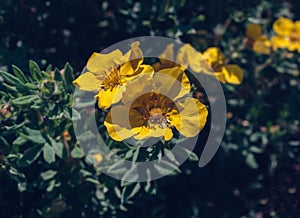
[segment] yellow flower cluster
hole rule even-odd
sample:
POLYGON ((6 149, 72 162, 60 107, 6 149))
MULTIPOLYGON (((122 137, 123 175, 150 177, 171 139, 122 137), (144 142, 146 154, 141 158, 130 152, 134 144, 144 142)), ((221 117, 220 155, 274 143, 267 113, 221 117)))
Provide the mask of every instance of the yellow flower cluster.
POLYGON ((110 109, 104 123, 111 138, 117 141, 132 137, 138 140, 142 140, 154 137, 162 137, 166 140, 170 140, 173 136, 174 128, 186 137, 194 137, 200 132, 206 123, 208 112, 207 108, 197 99, 190 97, 191 88, 189 79, 185 72, 185 68, 189 67, 197 73, 206 72, 207 61, 216 72, 216 76, 220 81, 235 84, 241 83, 243 76, 242 70, 237 65, 226 65, 224 56, 217 47, 208 49, 202 54, 193 49, 188 43, 179 49, 176 59, 176 63, 168 60, 173 60, 174 52, 173 45, 168 45, 159 57, 161 61, 151 66, 144 63, 143 53, 138 42, 131 43, 131 48, 124 56, 119 49, 107 54, 94 53, 87 62, 86 68, 87 72, 78 77, 73 83, 79 90, 92 91, 97 91, 96 98, 98 102, 98 107, 102 109, 110 109))
POLYGON ((262 29, 260 25, 256 24, 251 24, 247 26, 246 35, 250 41, 250 45, 255 52, 265 54, 270 54, 272 50, 276 50, 279 48, 283 48, 293 52, 294 51, 298 51, 300 54, 300 21, 296 21, 294 22, 288 18, 280 17, 273 24, 273 30, 275 34, 269 39, 266 35, 262 35, 262 29))

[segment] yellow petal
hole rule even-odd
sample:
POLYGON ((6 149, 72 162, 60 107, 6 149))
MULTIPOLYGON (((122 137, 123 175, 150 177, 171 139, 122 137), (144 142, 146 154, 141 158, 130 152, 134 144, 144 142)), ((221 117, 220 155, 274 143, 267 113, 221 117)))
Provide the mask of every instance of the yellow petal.
POLYGON ((182 66, 184 70, 185 68, 186 70, 189 66, 191 70, 197 73, 204 71, 209 71, 209 67, 207 64, 205 59, 200 52, 196 51, 190 44, 186 44, 180 48, 177 55, 176 60, 176 62, 182 66))
POLYGON ((260 25, 256 24, 249 24, 247 27, 246 32, 246 36, 253 40, 257 40, 261 35, 262 33, 262 29, 260 25))
POLYGON ((127 110, 125 106, 121 105, 119 105, 112 107, 112 108, 107 115, 104 124, 106 126, 108 133, 110 137, 117 141, 121 141, 125 139, 129 138, 136 134, 136 132, 132 130, 132 128, 130 124, 128 114, 125 114, 127 110))
POLYGON ((126 91, 125 91, 123 96, 122 101, 125 105, 129 105, 136 99, 141 95, 146 93, 153 92, 155 88, 154 87, 153 78, 153 74, 151 73, 146 73, 144 74, 140 74, 134 77, 134 78, 127 82, 126 87, 126 91))
POLYGON ((126 83, 132 79, 137 75, 142 74, 148 74, 150 75, 154 73, 154 70, 152 66, 148 65, 142 65, 144 64, 140 65, 138 69, 132 74, 131 75, 127 75, 123 74, 124 67, 128 67, 128 65, 124 66, 126 65, 120 67, 120 71, 122 75, 121 79, 121 83, 123 84, 126 83))
POLYGON ((166 49, 159 55, 160 61, 160 63, 162 67, 161 69, 166 68, 170 68, 176 66, 174 58, 174 44, 170 44, 168 45, 167 45, 166 49))
POLYGON ((91 72, 97 74, 102 74, 105 72, 111 71, 111 70, 119 65, 122 54, 120 50, 116 50, 112 52, 107 54, 95 53, 92 54, 87 63, 87 69, 91 72))
POLYGON ((226 82, 232 84, 241 84, 241 83, 243 79, 243 70, 237 65, 226 65, 222 67, 221 70, 224 75, 226 82))
POLYGON ((171 125, 175 126, 178 131, 183 135, 186 137, 193 137, 195 136, 202 130, 206 123, 207 119, 208 112, 205 106, 196 99, 192 98, 185 98, 177 102, 179 106, 179 111, 174 110, 170 113, 170 117, 169 117, 171 124, 171 125))
POLYGON ((295 35, 296 34, 298 34, 298 37, 300 37, 300 21, 296 21, 294 24, 295 35))
POLYGON ((255 52, 268 55, 269 53, 270 55, 271 50, 270 46, 271 46, 269 42, 267 41, 255 41, 253 44, 253 48, 252 48, 254 52, 255 52))
POLYGON ((139 67, 142 64, 143 60, 143 53, 139 46, 141 42, 137 41, 131 44, 131 49, 121 58, 123 65, 123 71, 120 73, 123 75, 132 75, 139 67))
POLYGON ((167 141, 170 141, 168 140, 172 139, 173 135, 172 129, 168 128, 167 127, 164 135, 164 139, 167 141))
POLYGON ((300 49, 300 39, 299 41, 291 42, 288 47, 289 52, 290 51, 294 51, 296 50, 299 51, 300 49))
POLYGON ((165 129, 160 129, 162 128, 157 127, 154 129, 152 129, 148 128, 144 126, 140 129, 142 130, 136 135, 134 135, 134 138, 138 140, 145 140, 151 138, 158 138, 164 136, 164 135, 166 131, 165 129))
POLYGON ((290 42, 288 38, 279 36, 273 36, 271 39, 271 41, 272 45, 275 50, 279 48, 287 48, 289 46, 290 42))
POLYGON ((156 89, 157 87, 157 92, 162 94, 166 96, 172 100, 174 100, 183 96, 189 93, 190 89, 190 82, 188 78, 184 72, 181 67, 172 67, 174 68, 169 68, 161 70, 154 75, 154 81, 156 89))
POLYGON ((81 75, 75 80, 74 79, 73 84, 77 89, 87 91, 98 91, 101 87, 102 81, 103 83, 103 78, 99 76, 95 76, 95 75, 89 72, 88 72, 81 75))
POLYGON ((117 87, 114 87, 112 90, 110 89, 105 90, 101 89, 95 97, 98 101, 98 107, 102 109, 107 109, 112 106, 111 105, 120 101, 122 97, 122 89, 117 87))
POLYGON ((206 49, 203 53, 204 58, 205 58, 212 67, 215 68, 224 63, 225 59, 225 55, 223 54, 219 48, 215 47, 213 47, 206 49))
POLYGON ((214 74, 219 81, 223 83, 226 83, 226 79, 224 73, 222 72, 215 72, 215 74, 214 74))
POLYGON ((277 34, 281 36, 289 36, 294 27, 294 25, 293 21, 287 18, 281 17, 280 16, 273 24, 273 29, 275 32, 277 34))

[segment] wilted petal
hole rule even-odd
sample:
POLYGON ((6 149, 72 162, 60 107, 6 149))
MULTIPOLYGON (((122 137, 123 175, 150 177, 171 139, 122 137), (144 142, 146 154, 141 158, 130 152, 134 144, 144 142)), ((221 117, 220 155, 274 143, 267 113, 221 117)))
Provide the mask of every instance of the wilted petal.
POLYGON ((246 29, 246 36, 253 40, 257 40, 262 34, 262 29, 260 25, 258 24, 249 24, 246 29))

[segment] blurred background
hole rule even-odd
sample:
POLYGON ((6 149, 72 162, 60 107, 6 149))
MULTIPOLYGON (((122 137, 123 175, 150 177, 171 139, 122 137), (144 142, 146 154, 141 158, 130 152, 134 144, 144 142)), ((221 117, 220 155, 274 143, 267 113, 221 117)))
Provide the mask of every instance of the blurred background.
MULTIPOLYGON (((97 195, 95 186, 82 182, 82 178, 73 175, 61 177, 61 183, 74 182, 72 189, 66 192, 59 190, 51 194, 46 186, 40 187, 38 176, 45 168, 40 165, 23 170, 28 179, 29 190, 21 191, 17 188, 20 181, 8 173, 0 170, 0 217, 164 217, 198 217, 205 218, 264 217, 297 218, 300 213, 300 161, 299 152, 300 128, 299 69, 300 57, 297 52, 288 54, 284 51, 280 50, 271 56, 257 54, 247 47, 245 40, 246 27, 250 23, 260 23, 267 35, 272 35, 272 24, 278 17, 283 16, 300 21, 300 1, 294 0, 284 1, 202 0, 161 0, 63 0, 59 1, 49 0, 44 1, 24 0, 0 0, 0 69, 10 71, 13 64, 28 73, 28 60, 35 60, 43 69, 50 64, 62 70, 67 61, 74 68, 74 75, 78 76, 92 53, 125 39, 138 36, 163 36, 179 39, 183 42, 190 43, 200 52, 213 45, 221 49, 230 63, 238 64, 244 71, 245 78, 242 84, 238 86, 224 85, 228 114, 227 128, 221 148, 211 162, 203 168, 198 168, 197 162, 188 162, 183 165, 181 174, 167 177, 153 183, 152 193, 139 191, 125 208, 119 208, 120 203, 117 197, 111 197, 109 210, 103 200, 93 201, 91 196, 97 195), (49 208, 56 213, 45 213, 49 208), (60 195, 64 196, 63 200, 57 200, 60 195)), ((118 186, 117 182, 110 178, 105 178, 108 190, 118 186)), ((79 164, 74 166, 78 171, 84 169, 93 172, 92 166, 79 164)), ((1 150, 1 159, 6 154, 1 150)), ((202 148, 198 148, 200 155, 202 148)))

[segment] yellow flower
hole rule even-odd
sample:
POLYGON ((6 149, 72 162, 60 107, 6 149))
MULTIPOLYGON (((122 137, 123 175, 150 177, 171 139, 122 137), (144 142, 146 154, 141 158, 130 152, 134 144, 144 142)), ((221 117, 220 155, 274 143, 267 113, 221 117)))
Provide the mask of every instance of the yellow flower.
POLYGON ((197 73, 204 73, 210 75, 214 75, 223 83, 240 84, 243 78, 243 72, 239 66, 235 65, 224 65, 225 57, 223 53, 217 48, 213 47, 208 49, 202 54, 194 49, 190 44, 185 44, 178 50, 178 54, 176 56, 176 63, 168 60, 174 60, 174 44, 169 44, 160 56, 160 62, 153 66, 156 71, 172 67, 179 66, 184 70, 190 67, 190 69, 197 73), (215 74, 212 72, 212 68, 215 72, 215 74))
POLYGON ((187 96, 190 90, 189 86, 187 87, 185 74, 181 67, 172 67, 174 68, 163 69, 154 74, 143 74, 133 79, 127 83, 126 91, 124 92, 122 100, 123 104, 114 106, 108 114, 104 123, 111 138, 117 141, 121 141, 127 138, 133 137, 138 140, 142 140, 154 137, 162 137, 166 140, 170 140, 173 136, 173 128, 177 129, 180 133, 186 137, 193 137, 197 135, 205 125, 208 112, 205 106, 196 99, 187 96))
POLYGON ((220 49, 215 47, 211 47, 204 51, 203 54, 204 57, 208 62, 215 72, 216 77, 218 78, 220 82, 225 83, 235 84, 239 84, 242 82, 243 78, 243 70, 237 65, 229 64, 225 64, 225 58, 224 54, 220 51, 220 49))
POLYGON ((300 54, 300 21, 293 22, 293 21, 287 18, 281 17, 275 21, 273 25, 273 29, 276 35, 271 38, 271 41, 275 50, 279 48, 286 48, 290 51, 293 51, 297 50, 300 54))
POLYGON ((260 25, 256 24, 249 24, 247 27, 246 32, 246 36, 250 39, 249 43, 252 48, 253 51, 259 53, 266 54, 266 55, 271 53, 271 49, 272 45, 270 41, 267 37, 266 35, 262 35, 262 29, 260 25))
POLYGON ((206 61, 203 57, 201 53, 197 51, 189 44, 184 44, 178 51, 178 53, 176 57, 176 62, 180 64, 184 69, 187 69, 189 66, 191 70, 197 73, 204 72, 208 73, 209 71, 210 73, 210 68, 206 61))
POLYGON ((174 44, 168 44, 166 48, 159 56, 159 62, 155 63, 153 66, 155 72, 159 72, 158 71, 163 69, 170 68, 177 66, 179 66, 180 65, 170 60, 175 60, 174 57, 174 44))
POLYGON ((98 93, 95 97, 98 101, 98 105, 100 109, 105 109, 109 108, 112 104, 118 102, 122 97, 122 93, 120 90, 124 89, 124 85, 135 76, 141 73, 149 72, 153 71, 152 67, 146 65, 142 65, 143 59, 143 55, 142 51, 139 47, 139 42, 135 42, 131 44, 131 48, 124 56, 120 50, 116 50, 108 54, 93 53, 93 54, 89 59, 86 66, 87 72, 78 77, 73 83, 79 90, 90 91, 98 91, 98 93))

